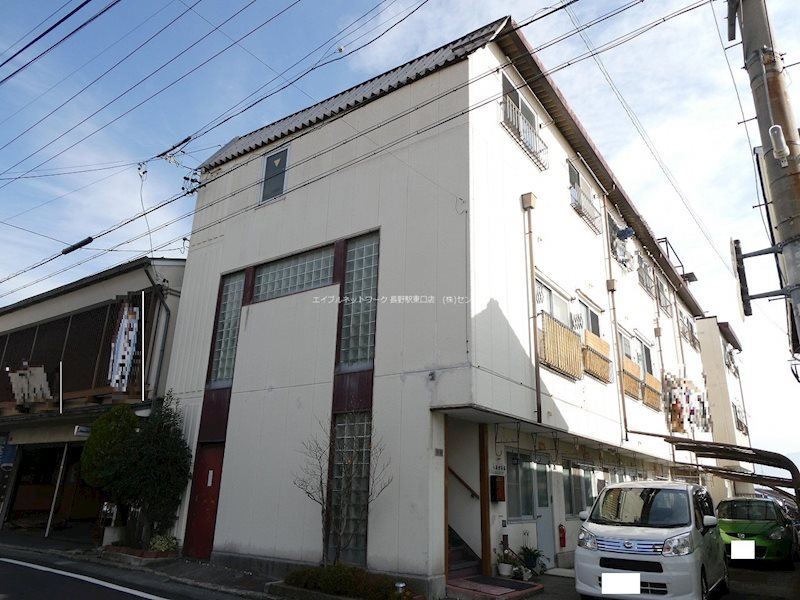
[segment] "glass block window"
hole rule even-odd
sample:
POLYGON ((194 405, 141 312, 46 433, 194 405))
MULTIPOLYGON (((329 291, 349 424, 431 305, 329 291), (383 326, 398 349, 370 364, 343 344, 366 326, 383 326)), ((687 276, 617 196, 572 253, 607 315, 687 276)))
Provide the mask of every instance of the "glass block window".
POLYGON ((334 424, 335 443, 334 452, 333 479, 331 493, 331 523, 329 556, 336 561, 337 555, 340 562, 362 565, 366 564, 367 534, 371 448, 371 414, 367 411, 336 414, 334 424))
POLYGON ((233 378, 233 374, 238 337, 240 316, 245 277, 245 273, 241 272, 223 277, 222 290, 222 295, 217 324, 211 379, 213 381, 228 380, 233 378))
POLYGON ((379 250, 378 234, 374 233, 348 241, 345 276, 340 354, 340 363, 348 365, 363 362, 372 362, 374 355, 374 347, 377 305, 377 285, 379 250))
POLYGON ((255 274, 254 301, 263 301, 301 291, 332 284, 333 274, 334 246, 330 246, 300 254, 266 264, 257 268, 255 274))

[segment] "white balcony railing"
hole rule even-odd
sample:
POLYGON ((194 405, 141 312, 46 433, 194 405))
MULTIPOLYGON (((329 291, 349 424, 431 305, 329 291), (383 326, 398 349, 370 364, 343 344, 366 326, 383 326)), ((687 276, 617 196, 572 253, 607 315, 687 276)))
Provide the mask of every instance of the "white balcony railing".
POLYGON ((595 233, 599 234, 601 230, 600 212, 594 205, 591 199, 582 189, 571 186, 570 188, 571 204, 572 208, 576 211, 595 233))
POLYGON ((546 145, 538 134, 535 128, 525 117, 517 106, 512 102, 505 98, 502 103, 503 107, 503 124, 516 140, 522 148, 541 171, 546 170, 549 166, 548 149, 546 145))

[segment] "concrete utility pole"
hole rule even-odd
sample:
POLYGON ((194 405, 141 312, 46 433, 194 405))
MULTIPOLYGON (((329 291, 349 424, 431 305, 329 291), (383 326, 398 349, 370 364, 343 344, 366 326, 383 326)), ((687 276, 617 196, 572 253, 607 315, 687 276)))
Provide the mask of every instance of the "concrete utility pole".
POLYGON ((742 40, 745 65, 749 76, 764 153, 766 169, 766 182, 769 202, 767 207, 772 220, 775 245, 771 250, 782 256, 784 277, 783 288, 777 293, 750 296, 787 295, 794 317, 795 327, 800 338, 800 137, 787 92, 786 79, 783 70, 783 60, 774 47, 774 39, 768 20, 765 0, 728 0, 728 36, 731 41, 735 39, 735 23, 738 16, 742 40))

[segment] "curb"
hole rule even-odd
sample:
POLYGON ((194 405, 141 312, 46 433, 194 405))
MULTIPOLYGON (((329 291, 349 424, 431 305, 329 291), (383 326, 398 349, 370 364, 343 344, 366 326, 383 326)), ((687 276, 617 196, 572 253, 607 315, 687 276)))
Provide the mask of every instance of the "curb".
MULTIPOLYGON (((0 547, 18 551, 58 556, 109 567, 122 568, 131 571, 139 571, 162 577, 169 581, 189 586, 257 600, 285 600, 284 598, 263 592, 252 591, 175 576, 147 567, 101 558, 100 556, 71 551, 35 548, 10 544, 0 543, 0 547)), ((267 588, 277 582, 266 583, 264 588, 267 588)))

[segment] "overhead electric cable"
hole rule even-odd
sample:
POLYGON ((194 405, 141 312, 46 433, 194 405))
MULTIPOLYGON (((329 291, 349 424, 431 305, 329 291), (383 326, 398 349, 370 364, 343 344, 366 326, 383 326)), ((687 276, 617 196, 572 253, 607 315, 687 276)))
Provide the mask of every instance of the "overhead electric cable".
POLYGON ((119 44, 136 31, 165 10, 177 0, 172 0, 165 4, 122 36, 118 37, 111 43, 83 63, 75 69, 65 75, 59 80, 44 90, 1 120, 0 125, 12 118, 33 104, 65 81, 101 56, 113 47, 119 44))
MULTIPOLYGON (((60 104, 51 110, 34 123, 0 146, 0 150, 4 149, 54 114, 114 70, 171 26, 190 11, 191 7, 186 9, 132 50, 91 81, 60 104)), ((199 4, 203 0, 196 0, 192 6, 199 4)))
MULTIPOLYGON (((81 4, 61 18, 55 23, 24 46, 2 62, 0 65, 0 69, 4 66, 56 28, 92 1, 93 0, 84 0, 81 4)), ((58 9, 54 14, 70 2, 67 2, 58 9)), ((25 35, 17 42, 15 44, 24 39, 25 35)))
POLYGON ((113 0, 109 4, 58 41, 36 56, 18 68, 10 74, 0 80, 0 86, 36 62, 41 58, 57 47, 62 43, 83 29, 122 1, 123 0, 113 0))
MULTIPOLYGON (((40 163, 28 171, 38 168, 64 153, 107 127, 173 86, 195 71, 214 59, 234 45, 230 45, 200 63, 179 77, 124 112, 40 163)), ((4 171, 0 172, 1 175, 26 161, 54 143, 81 125, 161 70, 195 45, 213 33, 213 29, 164 64, 114 98, 72 127, 22 159, 4 171)), ((300 2, 302 0, 294 0, 292 3, 239 38, 239 42, 264 26, 300 2)), ((228 22, 256 1, 251 0, 248 4, 241 8, 224 22, 228 22)), ((0 185, 1 190, 16 179, 12 179, 0 185)))
MULTIPOLYGON (((302 182, 284 192, 289 193, 300 189, 373 157, 399 144, 467 114, 471 111, 494 102, 504 94, 501 92, 415 131, 359 156, 327 172, 302 182)), ((518 86, 520 89, 536 80, 569 67, 595 55, 615 48, 670 20, 696 9, 709 0, 702 0, 674 12, 611 41, 565 62, 518 86)), ((251 162, 262 158, 263 153, 259 153, 228 170, 208 179, 189 191, 167 199, 140 214, 131 217, 97 234, 94 239, 104 236, 193 192, 242 167, 251 162)), ((252 182, 156 227, 152 231, 160 230, 260 184, 265 180, 261 177, 252 182)), ((0 295, 1 298, 57 275, 97 257, 100 253, 0 295)), ((233 218, 258 207, 260 203, 256 202, 213 221, 200 228, 186 234, 194 233, 233 218)), ((36 264, 1 279, 2 283, 58 258, 60 254, 43 260, 36 264)), ((295 167, 334 149, 352 140, 347 140, 293 165, 295 167)), ((147 234, 141 234, 117 245, 117 247, 134 241, 147 234)), ((382 124, 384 125, 402 117, 394 117, 382 124)), ((172 243, 181 238, 176 238, 167 243, 172 243)), ((418 106, 410 110, 419 110, 418 106)))
POLYGON ((68 0, 60 6, 27 32, 24 34, 17 40, 8 46, 0 53, 0 58, 4 55, 9 51, 15 46, 20 43, 29 35, 35 31, 41 26, 48 21, 58 13, 73 0, 68 0))

